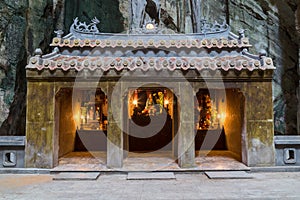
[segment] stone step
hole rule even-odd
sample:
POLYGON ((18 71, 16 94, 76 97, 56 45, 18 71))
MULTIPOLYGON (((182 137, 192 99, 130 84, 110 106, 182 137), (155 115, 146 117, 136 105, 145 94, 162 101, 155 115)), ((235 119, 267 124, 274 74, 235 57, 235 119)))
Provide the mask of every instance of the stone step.
POLYGON ((208 178, 213 179, 252 179, 253 177, 254 176, 250 174, 245 171, 208 171, 204 173, 206 174, 208 178))
POLYGON ((97 179, 100 175, 100 173, 98 172, 62 172, 58 173, 53 176, 53 180, 64 180, 64 181, 68 180, 72 181, 77 180, 97 180, 97 179))
POLYGON ((176 179, 174 173, 170 172, 157 172, 153 173, 149 172, 130 172, 129 174, 128 172, 127 180, 172 180, 176 179))

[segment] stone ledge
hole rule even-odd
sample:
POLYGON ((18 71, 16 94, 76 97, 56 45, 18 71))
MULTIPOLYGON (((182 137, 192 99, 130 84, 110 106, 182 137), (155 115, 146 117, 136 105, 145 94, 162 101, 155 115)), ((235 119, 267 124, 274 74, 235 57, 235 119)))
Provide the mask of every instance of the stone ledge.
POLYGON ((300 145, 300 136, 275 136, 274 139, 275 145, 300 145))
POLYGON ((31 168, 0 168, 0 174, 50 174, 50 169, 31 168))
POLYGON ((272 167, 251 167, 250 170, 251 173, 262 172, 300 172, 300 166, 274 166, 272 167))
POLYGON ((25 136, 0 136, 0 146, 25 146, 25 136))

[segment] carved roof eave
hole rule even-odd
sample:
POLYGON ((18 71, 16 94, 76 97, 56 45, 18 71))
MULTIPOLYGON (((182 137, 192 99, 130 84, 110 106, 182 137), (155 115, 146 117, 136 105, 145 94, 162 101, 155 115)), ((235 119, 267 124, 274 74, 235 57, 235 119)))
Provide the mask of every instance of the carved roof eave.
POLYGON ((112 70, 120 71, 125 70, 134 71, 140 69, 143 71, 147 71, 150 69, 155 69, 156 71, 167 70, 169 71, 182 70, 186 71, 191 70, 195 70, 200 71, 209 69, 210 70, 217 70, 226 71, 235 70, 239 71, 246 70, 250 71, 261 70, 274 70, 275 68, 271 58, 263 56, 259 59, 254 55, 252 55, 244 51, 242 55, 232 56, 208 57, 103 57, 81 56, 70 56, 52 53, 52 56, 42 56, 44 57, 36 56, 31 58, 28 65, 27 64, 26 69, 39 71, 48 70, 52 71, 61 70, 66 72, 70 70, 81 71, 86 69, 91 71, 100 70, 106 72, 112 70))
POLYGON ((208 35, 200 34, 183 34, 161 35, 155 35, 147 34, 149 35, 121 34, 101 34, 101 36, 97 35, 97 37, 94 35, 86 34, 86 38, 85 36, 78 37, 71 33, 66 36, 62 38, 57 37, 53 38, 52 42, 50 45, 54 47, 65 47, 69 48, 84 47, 88 47, 115 48, 117 47, 126 48, 190 48, 247 48, 252 47, 247 37, 241 38, 228 31, 226 33, 220 34, 212 34, 208 35))

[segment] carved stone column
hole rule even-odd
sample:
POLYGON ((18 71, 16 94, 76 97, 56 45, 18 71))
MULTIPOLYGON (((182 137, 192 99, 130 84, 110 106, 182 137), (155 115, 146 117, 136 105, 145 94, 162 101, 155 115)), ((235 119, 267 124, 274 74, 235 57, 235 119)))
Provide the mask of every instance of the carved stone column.
POLYGON ((273 104, 271 96, 272 96, 272 82, 255 82, 251 83, 244 83, 244 91, 246 102, 245 101, 246 119, 246 135, 243 136, 245 140, 246 150, 246 155, 243 156, 243 162, 249 166, 272 166, 275 164, 274 135, 273 110, 273 104))
POLYGON ((55 99, 54 86, 53 82, 47 83, 28 82, 27 89, 27 108, 26 131, 26 136, 25 159, 25 167, 30 168, 50 168, 54 167, 54 141, 55 121, 54 117, 55 107, 55 99))
POLYGON ((194 115, 194 106, 193 108, 194 103, 191 100, 193 96, 193 92, 192 88, 188 82, 184 82, 179 84, 179 98, 178 98, 180 116, 179 122, 180 120, 178 135, 178 163, 181 168, 189 168, 194 166, 195 164, 195 147, 194 140, 195 136, 194 115))
POLYGON ((108 119, 107 142, 107 167, 110 168, 121 168, 123 165, 123 142, 122 119, 122 114, 123 110, 122 105, 122 99, 121 84, 117 84, 110 82, 112 83, 108 83, 108 109, 108 119), (120 96, 115 96, 118 95, 120 96))

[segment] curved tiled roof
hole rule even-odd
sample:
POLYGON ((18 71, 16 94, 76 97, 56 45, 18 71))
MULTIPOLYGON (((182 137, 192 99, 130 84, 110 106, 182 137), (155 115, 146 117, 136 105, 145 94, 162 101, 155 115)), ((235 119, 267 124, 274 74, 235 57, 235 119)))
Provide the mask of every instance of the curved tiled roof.
POLYGON ((106 71, 113 70, 119 71, 124 70, 134 71, 139 69, 146 71, 152 68, 158 71, 166 69, 170 71, 179 70, 221 70, 225 71, 232 70, 250 70, 248 71, 258 70, 275 69, 272 59, 262 55, 258 56, 249 54, 248 49, 251 45, 248 38, 245 37, 242 30, 238 36, 230 32, 228 27, 217 34, 149 34, 119 34, 99 33, 92 23, 93 28, 91 32, 78 31, 74 27, 70 29, 71 33, 62 38, 63 31, 57 31, 57 36, 53 39, 51 44, 54 48, 53 52, 44 56, 38 55, 31 58, 26 68, 29 70, 49 70, 51 71, 60 69, 64 71, 68 71, 72 69, 76 71, 81 71, 87 69, 91 71, 100 70, 106 71))
POLYGON ((139 69, 146 71, 152 68, 158 71, 166 69, 171 71, 178 70, 196 70, 200 71, 205 69, 216 70, 222 70, 226 71, 234 69, 235 70, 241 70, 245 69, 251 71, 258 69, 263 70, 270 69, 274 69, 273 63, 272 59, 265 57, 260 61, 244 55, 240 56, 203 57, 201 58, 195 57, 100 57, 78 56, 65 56, 61 55, 57 57, 49 59, 44 59, 37 57, 32 57, 26 69, 36 69, 40 71, 45 69, 52 70, 62 69, 64 72, 74 68, 77 72, 86 69, 93 71, 98 70, 108 71, 114 69, 118 71, 125 70, 129 70, 131 71, 139 69))

